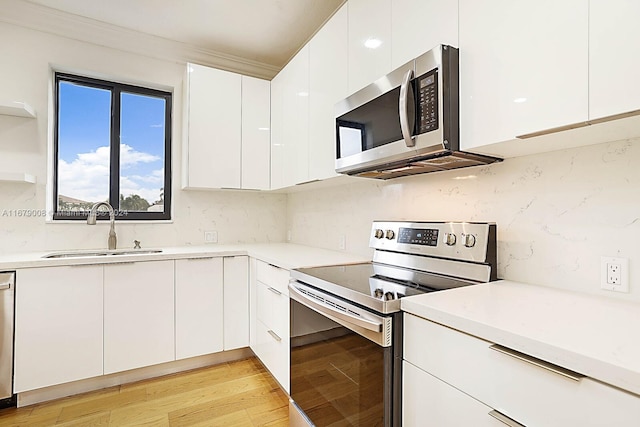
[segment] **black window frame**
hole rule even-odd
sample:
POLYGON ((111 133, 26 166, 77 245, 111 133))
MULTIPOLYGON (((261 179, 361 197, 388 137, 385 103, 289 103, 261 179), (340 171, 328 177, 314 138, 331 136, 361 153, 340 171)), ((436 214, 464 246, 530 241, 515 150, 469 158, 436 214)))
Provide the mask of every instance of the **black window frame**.
MULTIPOLYGON (((53 220, 86 220, 88 216, 88 211, 59 211, 58 197, 59 135, 59 88, 60 82, 68 82, 85 86, 107 90, 111 91, 110 156, 109 202, 116 212, 116 221, 150 220, 170 220, 172 208, 171 203, 171 195, 172 171, 171 167, 172 103, 172 93, 161 90, 93 78, 55 71, 55 106, 54 146, 53 153, 54 157, 53 186, 53 220), (164 185, 163 190, 164 212, 132 211, 120 211, 120 138, 121 96, 122 92, 156 97, 165 99, 165 111, 164 172, 164 185)), ((97 220, 109 220, 109 214, 101 208, 97 220)))

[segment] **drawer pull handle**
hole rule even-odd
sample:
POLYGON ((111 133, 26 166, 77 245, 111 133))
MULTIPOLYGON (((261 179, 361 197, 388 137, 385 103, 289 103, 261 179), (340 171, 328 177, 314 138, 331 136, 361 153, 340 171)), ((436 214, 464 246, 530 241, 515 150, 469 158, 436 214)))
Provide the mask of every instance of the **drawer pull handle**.
POLYGON ((522 424, 521 424, 506 416, 498 411, 494 410, 493 410, 488 413, 489 417, 490 416, 506 425, 510 427, 527 427, 522 424))
POLYGON ((0 291, 3 290, 7 290, 11 288, 11 283, 3 283, 1 284, 0 285, 0 291))
POLYGON ((569 370, 522 353, 516 351, 496 344, 490 346, 490 349, 528 363, 541 368, 552 372, 574 381, 579 381, 586 376, 570 370, 569 370))
POLYGON ((277 341, 280 342, 282 340, 276 333, 271 330, 266 331, 277 341))
POLYGON ((278 295, 281 295, 282 293, 276 289, 272 287, 268 287, 267 289, 272 292, 278 295))

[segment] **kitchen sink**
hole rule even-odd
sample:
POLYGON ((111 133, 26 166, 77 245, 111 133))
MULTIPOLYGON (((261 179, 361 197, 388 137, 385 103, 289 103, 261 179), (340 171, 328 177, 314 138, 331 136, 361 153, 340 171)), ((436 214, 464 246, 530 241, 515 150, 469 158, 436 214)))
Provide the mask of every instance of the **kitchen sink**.
POLYGON ((45 255, 41 258, 51 259, 62 258, 85 257, 113 256, 124 255, 136 255, 151 254, 162 253, 162 250, 149 250, 135 249, 135 250, 93 251, 84 251, 62 252, 54 253, 45 255))

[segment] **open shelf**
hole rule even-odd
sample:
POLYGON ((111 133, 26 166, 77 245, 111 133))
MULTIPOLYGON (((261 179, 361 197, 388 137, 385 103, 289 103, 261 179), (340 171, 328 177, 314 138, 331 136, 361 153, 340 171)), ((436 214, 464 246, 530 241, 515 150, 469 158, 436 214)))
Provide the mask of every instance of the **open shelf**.
POLYGON ((25 183, 29 183, 33 184, 36 183, 36 176, 26 173, 20 173, 0 172, 0 182, 8 182, 25 183))
POLYGON ((21 102, 0 102, 0 115, 6 115, 22 117, 31 118, 36 118, 36 113, 33 107, 27 103, 21 102))

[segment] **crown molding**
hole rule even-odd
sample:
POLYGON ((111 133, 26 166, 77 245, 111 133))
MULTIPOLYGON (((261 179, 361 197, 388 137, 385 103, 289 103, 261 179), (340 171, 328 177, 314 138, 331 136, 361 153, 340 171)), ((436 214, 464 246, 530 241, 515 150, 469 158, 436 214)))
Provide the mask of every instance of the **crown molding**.
POLYGON ((0 21, 19 26, 67 38, 158 59, 184 63, 191 62, 252 76, 271 80, 282 68, 259 62, 156 36, 49 8, 23 0, 0 0, 0 21))

